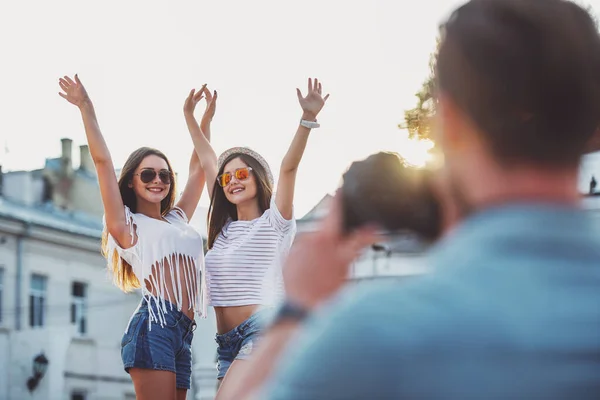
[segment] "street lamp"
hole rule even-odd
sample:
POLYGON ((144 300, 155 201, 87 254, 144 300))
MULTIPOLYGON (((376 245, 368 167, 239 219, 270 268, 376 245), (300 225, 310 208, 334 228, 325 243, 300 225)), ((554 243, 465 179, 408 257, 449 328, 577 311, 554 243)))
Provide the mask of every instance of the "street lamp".
POLYGON ((35 357, 33 361, 33 376, 29 378, 27 382, 27 387, 31 393, 38 385, 41 380, 45 374, 48 367, 49 362, 43 353, 41 353, 35 357))

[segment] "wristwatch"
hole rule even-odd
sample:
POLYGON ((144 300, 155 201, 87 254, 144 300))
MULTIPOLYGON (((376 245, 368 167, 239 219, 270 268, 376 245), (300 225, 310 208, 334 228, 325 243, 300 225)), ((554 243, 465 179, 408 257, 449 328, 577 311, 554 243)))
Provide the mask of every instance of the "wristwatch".
POLYGON ((307 309, 288 300, 285 300, 283 304, 279 308, 276 313, 272 321, 272 325, 275 325, 281 322, 286 321, 293 321, 300 322, 307 318, 310 313, 307 309))
POLYGON ((316 120, 314 121, 309 121, 301 119, 300 121, 300 125, 309 129, 319 128, 320 126, 320 125, 316 120))

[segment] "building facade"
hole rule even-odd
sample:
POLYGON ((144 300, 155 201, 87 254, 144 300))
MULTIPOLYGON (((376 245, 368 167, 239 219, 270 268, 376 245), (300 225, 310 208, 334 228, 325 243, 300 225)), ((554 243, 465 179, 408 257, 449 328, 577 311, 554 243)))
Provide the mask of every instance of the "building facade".
POLYGON ((80 146, 81 163, 78 169, 73 168, 71 160, 71 139, 62 139, 62 156, 46 160, 44 168, 38 170, 0 173, 0 399, 18 400, 23 399, 81 400, 96 399, 134 399, 135 395, 129 376, 123 371, 120 355, 120 341, 129 317, 139 302, 139 295, 123 293, 113 285, 100 252, 102 206, 97 182, 87 146, 80 146), (48 361, 45 373, 36 377, 34 359, 48 361))
POLYGON ((82 220, 63 211, 22 205, 0 198, 0 399, 55 399, 59 400, 124 399, 133 398, 133 387, 128 375, 123 371, 120 356, 120 340, 129 317, 139 302, 139 296, 135 294, 126 295, 115 287, 107 273, 106 264, 99 251, 101 228, 100 221, 82 220), (49 363, 46 372, 31 393, 27 384, 33 376, 33 358, 43 354, 49 363))

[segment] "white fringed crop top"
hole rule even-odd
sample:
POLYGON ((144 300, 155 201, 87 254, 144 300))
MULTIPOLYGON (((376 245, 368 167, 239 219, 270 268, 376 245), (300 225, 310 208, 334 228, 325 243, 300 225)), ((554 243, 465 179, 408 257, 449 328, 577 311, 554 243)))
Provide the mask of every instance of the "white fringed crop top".
POLYGON ((206 318, 206 283, 204 269, 203 242, 200 233, 190 225, 186 215, 180 208, 175 207, 161 220, 151 218, 139 213, 132 213, 129 208, 125 206, 126 218, 132 240, 134 242, 134 231, 137 235, 137 242, 131 248, 123 249, 109 233, 108 238, 108 260, 110 268, 115 250, 120 255, 119 261, 124 260, 131 265, 134 273, 140 282, 142 295, 148 302, 154 301, 159 311, 157 316, 152 307, 148 307, 150 314, 149 322, 159 322, 163 327, 165 314, 169 311, 165 300, 176 306, 181 311, 185 286, 189 305, 199 317, 206 318), (167 286, 165 275, 165 268, 169 268, 171 279, 172 291, 175 298, 171 298, 167 286), (156 295, 147 289, 145 281, 148 281, 158 294, 156 295), (152 273, 153 267, 159 272, 158 277, 152 273))
POLYGON ((228 221, 205 256, 209 305, 219 307, 251 305, 272 305, 282 298, 283 292, 283 283, 281 271, 282 261, 289 251, 295 235, 296 227, 295 219, 287 220, 279 212, 272 195, 271 206, 259 217, 250 221, 228 221))

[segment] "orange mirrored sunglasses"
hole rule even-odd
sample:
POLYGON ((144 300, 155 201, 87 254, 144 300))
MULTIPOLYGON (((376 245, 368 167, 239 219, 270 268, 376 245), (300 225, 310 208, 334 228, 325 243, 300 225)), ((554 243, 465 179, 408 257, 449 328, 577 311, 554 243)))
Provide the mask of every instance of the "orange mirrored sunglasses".
POLYGON ((233 173, 229 172, 224 173, 217 177, 217 181, 221 187, 225 187, 231 182, 233 175, 239 181, 247 180, 252 170, 251 166, 242 168, 236 169, 233 173))

